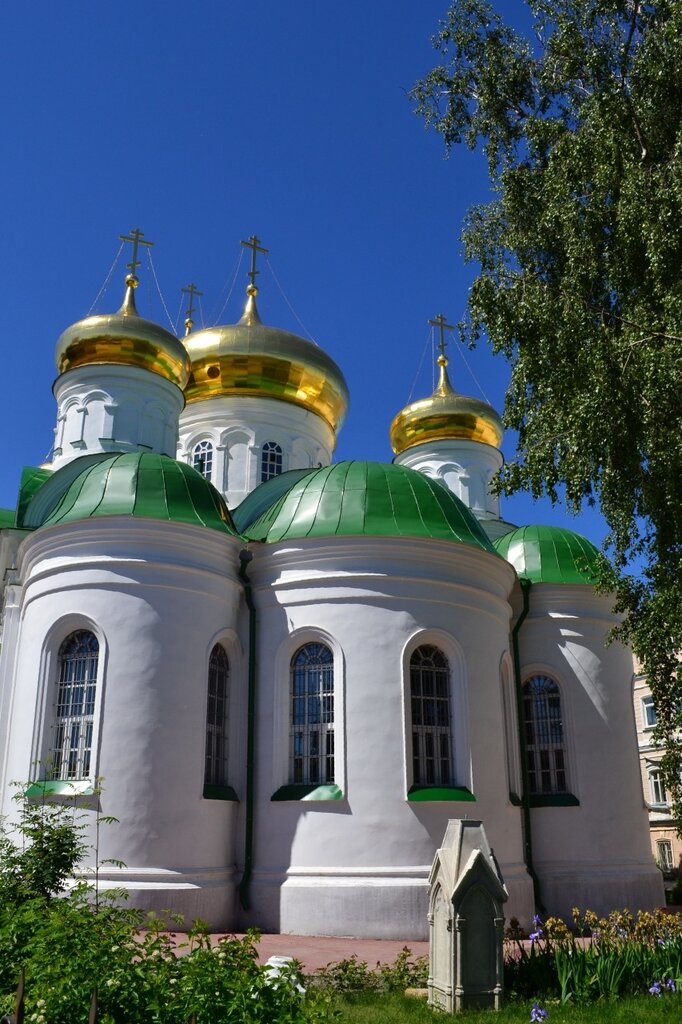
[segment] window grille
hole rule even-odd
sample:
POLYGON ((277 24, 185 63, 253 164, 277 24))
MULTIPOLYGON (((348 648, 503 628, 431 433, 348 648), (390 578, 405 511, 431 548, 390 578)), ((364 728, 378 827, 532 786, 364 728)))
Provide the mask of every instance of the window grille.
POLYGON ((657 862, 660 868, 665 872, 669 872, 673 870, 673 859, 672 844, 670 840, 660 840, 656 842, 657 852, 657 862))
POLYGON ((194 447, 192 453, 192 466, 203 476, 210 481, 212 474, 213 452, 213 445, 209 440, 204 440, 197 443, 194 447))
POLYGON ((435 646, 425 645, 416 649, 410 660, 411 714, 413 771, 413 781, 415 785, 429 785, 440 786, 452 784, 452 767, 449 666, 446 656, 435 646))
POLYGON ((227 655, 223 647, 218 643, 212 650, 209 661, 208 682, 205 766, 205 784, 226 785, 228 764, 227 726, 229 672, 229 663, 227 655))
POLYGON ((567 793, 563 728, 560 695, 557 684, 549 676, 537 675, 526 681, 523 688, 524 724, 529 777, 529 786, 531 795, 567 793))
POLYGON ((334 680, 332 651, 323 644, 314 642, 305 645, 296 652, 291 661, 291 717, 290 782, 297 784, 328 784, 334 782, 334 680))
POLYGON ((261 482, 265 482, 270 479, 282 473, 283 469, 283 454, 282 449, 275 441, 267 441, 262 445, 261 460, 261 482))
POLYGON ((647 696, 642 698, 642 713, 644 728, 653 728, 657 723, 657 717, 652 696, 647 696))
POLYGON ((69 635, 59 648, 56 685, 57 689, 51 750, 48 757, 50 777, 54 779, 75 780, 88 778, 90 774, 99 643, 93 633, 85 630, 79 630, 69 635))
POLYGON ((667 794, 660 771, 654 770, 649 773, 649 777, 651 797, 651 802, 656 805, 666 805, 668 799, 667 794))

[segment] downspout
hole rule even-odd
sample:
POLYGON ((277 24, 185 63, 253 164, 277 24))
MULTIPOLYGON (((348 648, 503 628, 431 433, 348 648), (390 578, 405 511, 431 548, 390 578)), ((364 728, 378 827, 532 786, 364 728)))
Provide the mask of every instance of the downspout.
POLYGON ((533 856, 529 785, 528 753, 524 733, 524 710, 519 648, 519 632, 528 614, 531 580, 524 578, 519 578, 523 599, 523 608, 512 630, 512 643, 517 713, 522 781, 522 794, 521 798, 524 857, 527 869, 532 881, 536 910, 542 913, 546 912, 540 894, 540 883, 533 864, 533 856))
POLYGON ((239 577, 243 584, 245 600, 249 615, 248 671, 247 736, 245 829, 244 844, 244 865, 243 874, 238 887, 240 904, 243 910, 250 909, 249 890, 252 872, 253 856, 254 789, 255 741, 256 664, 256 615, 251 586, 247 576, 247 567, 253 556, 251 552, 242 549, 240 553, 239 577))

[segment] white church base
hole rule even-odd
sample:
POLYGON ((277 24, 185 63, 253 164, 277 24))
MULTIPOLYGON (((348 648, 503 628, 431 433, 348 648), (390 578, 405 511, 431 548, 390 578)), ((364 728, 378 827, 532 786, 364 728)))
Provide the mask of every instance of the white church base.
POLYGON ((213 871, 184 873, 171 871, 160 868, 133 870, 126 869, 101 871, 98 882, 100 891, 122 890, 123 896, 115 901, 121 905, 157 915, 172 927, 190 928, 198 919, 207 925, 210 931, 235 930, 236 918, 238 876, 235 872, 213 871))
POLYGON ((575 906, 582 912, 589 909, 601 916, 607 916, 611 911, 628 909, 634 914, 641 910, 650 911, 665 905, 665 899, 661 872, 653 863, 637 865, 611 863, 605 871, 597 865, 580 870, 574 865, 569 865, 563 870, 539 868, 541 898, 547 909, 547 915, 562 917, 569 925, 572 921, 572 911, 575 906))
MULTIPOLYGON (((412 941, 428 939, 428 867, 359 870, 349 872, 314 869, 290 871, 284 876, 255 873, 250 890, 250 910, 240 914, 240 927, 255 925, 263 931, 304 935, 357 936, 412 941)), ((534 914, 532 884, 527 874, 524 878, 513 878, 509 883, 511 914, 529 924, 534 914)))

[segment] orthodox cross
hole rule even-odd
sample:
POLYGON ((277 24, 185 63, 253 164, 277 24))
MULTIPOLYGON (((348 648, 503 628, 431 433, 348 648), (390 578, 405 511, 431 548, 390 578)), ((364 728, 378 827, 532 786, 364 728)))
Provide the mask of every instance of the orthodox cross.
POLYGON ((152 247, 154 243, 150 241, 144 240, 143 232, 138 228, 131 230, 130 235, 120 235, 119 238, 125 242, 131 242, 133 246, 132 260, 127 265, 133 275, 135 275, 135 270, 140 264, 137 258, 138 248, 141 245, 148 247, 152 247))
POLYGON ((191 283, 187 286, 182 288, 180 292, 189 294, 189 303, 186 315, 186 322, 191 320, 194 310, 193 300, 195 295, 199 297, 203 296, 203 293, 199 291, 197 287, 194 283, 191 283))
POLYGON ((255 287, 255 277, 259 272, 256 268, 256 260, 258 252, 266 254, 270 251, 260 246, 261 241, 254 234, 246 241, 241 239, 241 244, 246 247, 251 249, 251 268, 248 274, 251 280, 251 285, 255 287))
POLYGON ((454 326, 447 323, 444 315, 440 313, 433 319, 428 321, 429 325, 440 328, 440 339, 438 347, 443 358, 445 355, 445 350, 446 346, 445 333, 446 330, 455 330, 454 326))

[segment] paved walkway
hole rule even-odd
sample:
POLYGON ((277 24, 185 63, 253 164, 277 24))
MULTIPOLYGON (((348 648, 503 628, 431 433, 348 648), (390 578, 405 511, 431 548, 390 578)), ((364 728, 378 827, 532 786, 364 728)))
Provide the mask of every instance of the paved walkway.
MULTIPOLYGON (((273 955, 293 957, 301 962, 307 972, 312 972, 338 961, 348 959, 355 954, 359 960, 367 962, 370 967, 374 967, 377 962, 392 963, 406 945, 415 957, 428 955, 428 941, 408 941, 344 937, 302 936, 279 934, 263 934, 258 944, 259 962, 264 963, 273 955)), ((185 935, 179 932, 175 934, 178 945, 185 941, 185 935)), ((217 943, 223 933, 218 933, 211 936, 213 942, 217 943)), ((236 938, 242 938, 243 934, 237 934, 236 938)))

